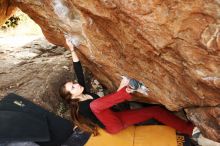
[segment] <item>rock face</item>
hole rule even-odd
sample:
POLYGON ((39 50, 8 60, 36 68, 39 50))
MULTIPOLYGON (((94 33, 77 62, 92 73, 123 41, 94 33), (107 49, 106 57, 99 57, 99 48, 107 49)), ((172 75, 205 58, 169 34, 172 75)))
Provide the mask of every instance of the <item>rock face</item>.
POLYGON ((0 3, 0 27, 3 23, 4 25, 5 20, 6 20, 16 11, 16 7, 12 6, 8 0, 1 0, 0 3))
POLYGON ((192 110, 187 110, 188 116, 196 125, 200 127, 207 136, 217 141, 220 141, 219 120, 220 90, 220 2, 217 0, 210 1, 204 0, 184 1, 162 0, 131 0, 127 1, 111 0, 49 0, 45 1, 25 0, 12 0, 10 5, 18 7, 40 25, 44 34, 49 41, 57 45, 65 46, 64 41, 64 34, 69 34, 78 45, 81 60, 103 84, 113 91, 119 83, 120 75, 126 75, 142 81, 150 88, 150 94, 148 98, 143 97, 146 101, 150 100, 164 105, 169 109, 174 111, 183 108, 192 110), (205 116, 214 113, 214 117, 205 116))
POLYGON ((202 132, 206 137, 214 139, 219 140, 219 138, 220 126, 216 127, 216 125, 220 125, 220 121, 219 117, 220 113, 220 108, 218 107, 202 107, 200 108, 191 108, 184 110, 187 112, 188 116, 188 118, 199 126, 202 132))

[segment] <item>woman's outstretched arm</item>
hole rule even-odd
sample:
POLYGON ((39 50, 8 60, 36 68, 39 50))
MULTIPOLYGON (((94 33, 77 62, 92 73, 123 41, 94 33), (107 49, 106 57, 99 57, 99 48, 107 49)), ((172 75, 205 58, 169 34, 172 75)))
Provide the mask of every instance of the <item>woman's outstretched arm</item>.
POLYGON ((85 84, 85 81, 82 67, 79 59, 75 51, 76 49, 74 45, 68 40, 66 40, 66 43, 69 48, 71 52, 73 62, 73 66, 77 79, 78 83, 82 86, 84 87, 84 89, 83 93, 89 92, 88 91, 88 90, 85 84))

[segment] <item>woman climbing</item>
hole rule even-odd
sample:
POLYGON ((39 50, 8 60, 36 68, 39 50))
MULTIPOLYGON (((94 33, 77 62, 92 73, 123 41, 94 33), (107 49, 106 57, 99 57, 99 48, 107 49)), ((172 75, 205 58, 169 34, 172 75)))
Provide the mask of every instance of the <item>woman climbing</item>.
POLYGON ((178 131, 185 134, 189 135, 191 137, 194 129, 197 135, 201 132, 191 123, 183 120, 174 115, 167 110, 158 106, 147 107, 139 109, 128 110, 119 112, 112 112, 111 107, 126 100, 132 99, 131 93, 136 92, 142 93, 147 91, 146 88, 144 89, 142 84, 136 80, 123 77, 119 86, 117 92, 110 94, 100 98, 95 94, 89 92, 85 85, 84 77, 82 68, 78 57, 75 51, 75 47, 70 40, 66 39, 66 43, 70 50, 72 55, 73 65, 78 81, 78 83, 70 82, 65 83, 60 89, 60 93, 61 97, 67 101, 70 105, 71 110, 71 114, 74 124, 84 131, 97 135, 97 126, 102 128, 109 133, 114 134, 130 126, 147 120, 153 118, 166 125, 172 127, 178 131))

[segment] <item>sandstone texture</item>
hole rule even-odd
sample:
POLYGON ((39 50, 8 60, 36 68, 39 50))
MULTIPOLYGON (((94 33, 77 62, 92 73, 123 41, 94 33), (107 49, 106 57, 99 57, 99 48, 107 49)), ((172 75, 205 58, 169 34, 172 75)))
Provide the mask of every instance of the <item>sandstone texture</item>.
POLYGON ((5 21, 16 11, 16 7, 11 5, 10 4, 9 0, 1 0, 0 3, 0 27, 3 23, 4 24, 5 21))
POLYGON ((199 128, 200 126, 200 129, 205 137, 206 137, 218 140, 219 138, 220 127, 218 126, 216 127, 215 125, 220 125, 219 114, 220 116, 220 108, 218 107, 203 107, 199 108, 193 108, 185 109, 185 110, 187 114, 189 119, 195 123, 196 123, 199 128))
POLYGON ((33 19, 36 23, 40 25, 45 36, 51 43, 58 45, 65 46, 64 34, 68 34, 72 39, 79 49, 80 57, 84 65, 88 67, 93 74, 107 87, 111 90, 114 91, 119 83, 120 75, 126 75, 142 81, 149 87, 150 91, 149 97, 140 97, 146 101, 151 101, 165 105, 170 110, 177 111, 183 108, 187 110, 187 116, 210 138, 220 142, 220 122, 220 117, 219 111, 220 101, 220 4, 219 0, 189 0, 185 1, 177 0, 115 0, 51 0, 44 1, 26 0, 11 0, 10 6, 19 8, 33 19))

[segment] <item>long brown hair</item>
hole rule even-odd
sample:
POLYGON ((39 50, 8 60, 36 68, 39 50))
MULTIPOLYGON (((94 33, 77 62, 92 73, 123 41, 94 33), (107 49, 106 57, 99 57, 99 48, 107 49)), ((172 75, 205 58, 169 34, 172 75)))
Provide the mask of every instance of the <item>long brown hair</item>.
POLYGON ((83 131, 90 133, 91 133, 95 136, 98 135, 97 125, 95 124, 90 120, 85 118, 79 114, 79 99, 72 99, 71 96, 72 96, 70 92, 66 90, 65 84, 67 83, 64 83, 60 88, 59 92, 61 97, 70 105, 71 115, 73 122, 73 124, 83 131))

